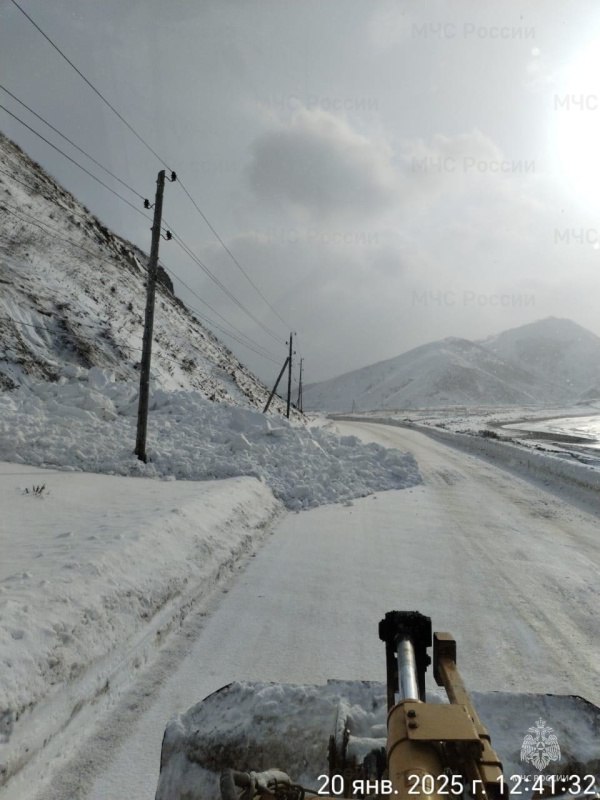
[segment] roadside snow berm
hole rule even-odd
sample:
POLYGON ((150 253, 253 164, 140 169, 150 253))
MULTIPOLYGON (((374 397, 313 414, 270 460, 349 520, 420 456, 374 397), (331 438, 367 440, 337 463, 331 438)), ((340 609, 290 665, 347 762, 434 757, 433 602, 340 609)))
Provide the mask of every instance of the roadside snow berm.
POLYGON ((497 692, 467 694, 456 665, 456 642, 449 633, 432 633, 431 619, 417 612, 391 612, 379 624, 379 634, 386 646, 387 685, 363 681, 329 681, 323 686, 258 683, 230 683, 169 723, 164 735, 156 800, 252 800, 256 797, 280 800, 302 800, 306 796, 343 797, 443 798, 462 797, 493 800, 503 797, 541 798, 554 795, 600 799, 600 709, 581 697, 497 692), (425 696, 425 673, 432 660, 427 650, 433 645, 433 678, 446 690, 425 696))

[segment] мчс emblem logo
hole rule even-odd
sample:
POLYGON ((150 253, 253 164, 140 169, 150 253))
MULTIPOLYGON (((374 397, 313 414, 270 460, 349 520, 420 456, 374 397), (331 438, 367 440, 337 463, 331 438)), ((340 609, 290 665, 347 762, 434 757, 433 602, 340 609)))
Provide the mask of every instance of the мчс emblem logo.
POLYGON ((545 721, 540 718, 533 727, 528 728, 529 733, 525 735, 521 748, 520 755, 521 761, 532 764, 536 768, 540 770, 544 769, 551 761, 556 761, 560 759, 560 749, 557 738, 551 727, 547 727, 545 721))

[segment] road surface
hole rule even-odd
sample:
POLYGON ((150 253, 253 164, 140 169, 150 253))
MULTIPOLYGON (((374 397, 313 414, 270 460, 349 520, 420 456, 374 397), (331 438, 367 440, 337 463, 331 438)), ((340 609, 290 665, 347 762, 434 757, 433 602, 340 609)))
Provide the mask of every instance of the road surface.
POLYGON ((233 679, 323 683, 327 678, 385 680, 384 648, 377 635, 378 620, 390 609, 416 609, 431 616, 436 630, 450 630, 458 640, 458 661, 464 677, 471 689, 577 693, 600 705, 600 626, 598 576, 600 569, 600 538, 597 518, 477 458, 457 451, 416 431, 364 423, 338 423, 339 430, 415 453, 425 483, 420 487, 370 496, 347 506, 330 506, 287 516, 192 633, 177 665, 162 665, 167 675, 160 688, 123 697, 135 721, 116 711, 62 768, 52 786, 44 789, 43 799, 152 800, 156 786, 162 733, 169 718, 233 679))

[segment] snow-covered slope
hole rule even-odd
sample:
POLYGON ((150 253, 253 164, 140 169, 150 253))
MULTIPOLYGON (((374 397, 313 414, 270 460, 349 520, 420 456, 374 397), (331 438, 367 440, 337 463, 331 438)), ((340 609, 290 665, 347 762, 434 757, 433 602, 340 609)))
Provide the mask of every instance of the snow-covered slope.
POLYGON ((597 397, 600 385, 600 338, 570 320, 550 318, 516 328, 478 342, 452 337, 415 348, 399 356, 305 388, 304 403, 306 408, 333 411, 413 408, 464 405, 561 404, 597 397))
MULTIPOLYGON (((130 243, 111 233, 106 227, 7 138, 0 134, 0 333, 3 347, 0 356, 0 388, 12 388, 31 378, 54 380, 71 375, 74 367, 112 368, 119 379, 135 379, 141 355, 145 296, 146 256, 130 243)), ((267 390, 220 341, 198 322, 173 293, 171 281, 161 267, 157 293, 151 377, 157 386, 167 389, 194 389, 210 399, 260 407, 266 402, 267 390)))
POLYGON ((346 374, 326 382, 307 386, 304 395, 305 408, 317 408, 331 411, 366 410, 377 408, 406 408, 463 404, 493 404, 532 403, 536 400, 539 382, 522 369, 509 363, 479 345, 464 339, 451 337, 444 340, 421 346, 399 356, 346 374))
POLYGON ((551 317, 501 333, 479 343, 501 358, 541 378, 551 376, 553 384, 553 399, 557 401, 571 400, 579 395, 588 394, 591 387, 600 385, 600 338, 571 320, 551 317))

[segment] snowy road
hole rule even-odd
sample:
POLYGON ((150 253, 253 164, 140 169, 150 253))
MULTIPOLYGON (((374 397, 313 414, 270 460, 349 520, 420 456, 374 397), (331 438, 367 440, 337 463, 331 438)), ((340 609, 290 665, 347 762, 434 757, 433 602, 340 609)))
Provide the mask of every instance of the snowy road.
POLYGON ((363 423, 339 423, 340 431, 414 452, 425 481, 424 486, 367 497, 349 506, 329 506, 287 516, 189 640, 188 652, 157 695, 141 704, 145 711, 120 730, 114 718, 63 768, 53 786, 43 792, 45 800, 70 798, 152 800, 156 786, 162 733, 168 718, 234 678, 298 682, 323 682, 327 677, 384 680, 384 652, 377 636, 377 622, 389 609, 417 609, 433 617, 434 629, 451 631, 457 636, 459 665, 470 688, 580 694, 600 705, 600 625, 598 583, 600 544, 597 519, 474 457, 458 452, 415 431, 363 423))

